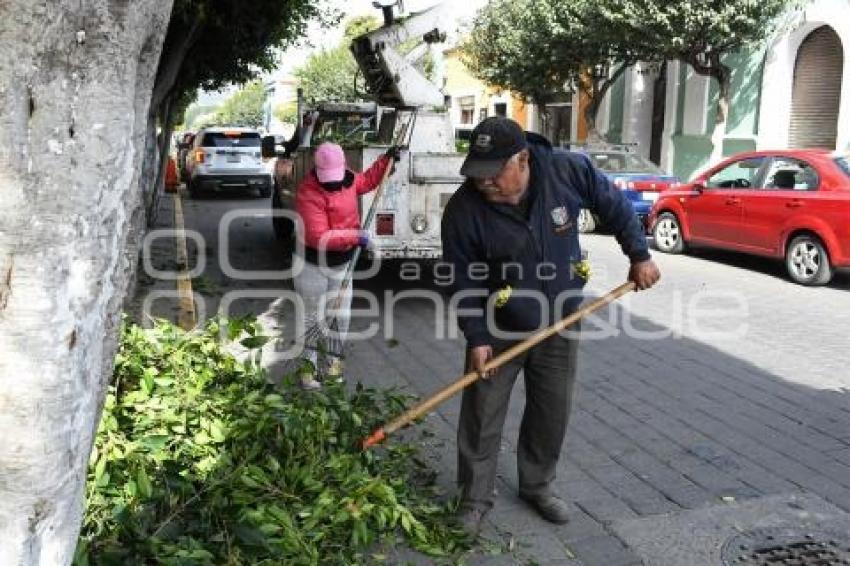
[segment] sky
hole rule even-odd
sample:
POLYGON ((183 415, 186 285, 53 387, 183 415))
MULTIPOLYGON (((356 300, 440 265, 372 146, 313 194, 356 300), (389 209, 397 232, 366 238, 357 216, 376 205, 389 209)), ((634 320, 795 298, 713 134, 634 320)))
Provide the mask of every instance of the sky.
MULTIPOLYGON (((310 26, 303 45, 291 48, 281 55, 281 64, 277 71, 272 74, 272 78, 278 79, 289 75, 293 69, 303 63, 312 51, 336 46, 342 38, 344 27, 342 21, 338 26, 331 28, 323 28, 316 24, 310 26)), ((381 11, 373 6, 373 0, 326 0, 325 4, 337 10, 343 14, 343 22, 351 17, 363 15, 373 15, 382 19, 381 11)), ((486 4, 488 0, 465 0, 459 3, 455 0, 452 7, 453 11, 457 16, 458 21, 471 19, 477 9, 486 4)), ((199 97, 197 104, 219 104, 236 89, 232 88, 216 93, 202 93, 199 97)), ((419 12, 437 4, 440 0, 404 0, 404 6, 406 13, 419 12)))

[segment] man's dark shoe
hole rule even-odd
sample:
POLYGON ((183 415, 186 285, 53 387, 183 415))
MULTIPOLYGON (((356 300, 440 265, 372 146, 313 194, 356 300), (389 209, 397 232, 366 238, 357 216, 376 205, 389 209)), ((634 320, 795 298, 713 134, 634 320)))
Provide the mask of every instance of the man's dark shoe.
POLYGON ((458 510, 456 518, 459 526, 472 538, 477 538, 481 529, 483 519, 488 510, 479 506, 463 505, 458 510))
POLYGON ((536 510, 541 517, 550 522, 558 524, 563 524, 569 522, 568 506, 563 500, 553 495, 549 494, 530 495, 520 493, 520 498, 536 510))

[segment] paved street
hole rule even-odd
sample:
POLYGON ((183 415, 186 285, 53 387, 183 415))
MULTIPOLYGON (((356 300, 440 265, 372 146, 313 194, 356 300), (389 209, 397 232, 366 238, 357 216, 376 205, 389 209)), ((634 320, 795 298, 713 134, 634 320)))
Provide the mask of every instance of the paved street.
MULTIPOLYGON (((766 496, 805 493, 850 512, 850 378, 847 333, 850 328, 850 276, 841 273, 827 288, 803 288, 787 281, 780 263, 730 254, 704 251, 682 256, 657 255, 664 281, 654 290, 629 296, 590 322, 585 329, 577 400, 556 484, 573 509, 573 520, 566 526, 553 526, 541 521, 516 498, 515 442, 523 409, 523 389, 520 381, 513 397, 504 436, 496 507, 489 516, 487 549, 503 548, 504 554, 477 556, 479 563, 514 563, 624 565, 653 561, 618 536, 639 520, 694 510, 760 500, 766 496)), ((394 335, 387 335, 385 323, 376 337, 351 344, 347 378, 381 386, 398 385, 423 396, 461 375, 463 343, 458 339, 435 339, 436 314, 431 300, 416 297, 399 301, 394 310, 394 335)), ((211 313, 228 292, 245 289, 264 296, 239 301, 238 311, 258 313, 267 324, 290 329, 286 307, 275 301, 275 292, 291 288, 289 281, 232 280, 224 275, 217 259, 219 218, 230 208, 246 206, 266 210, 267 201, 215 198, 183 202, 187 228, 203 234, 208 266, 199 282, 211 313)), ((246 215, 233 224, 229 233, 231 263, 243 269, 282 269, 285 265, 280 247, 274 243, 269 220, 246 215)), ((455 398, 426 420, 434 436, 422 440, 439 472, 439 482, 450 492, 455 471, 454 436, 459 403, 455 398)), ((599 294, 623 281, 627 266, 612 236, 592 235, 582 239, 595 269, 588 294, 599 294)), ((382 295, 385 291, 440 290, 431 280, 415 283, 400 280, 390 267, 358 287, 382 295)), ((173 288, 173 283, 144 278, 134 305, 137 309, 148 290, 173 288)), ((155 262, 167 269, 170 239, 155 242, 155 262)), ((171 225, 170 202, 158 219, 162 228, 171 225)), ((156 305, 154 312, 169 317, 167 301, 156 305)), ((355 330, 374 321, 355 320, 355 330)), ((267 360, 273 372, 277 366, 273 354, 267 360)), ((190 257, 199 251, 190 243, 190 257)))

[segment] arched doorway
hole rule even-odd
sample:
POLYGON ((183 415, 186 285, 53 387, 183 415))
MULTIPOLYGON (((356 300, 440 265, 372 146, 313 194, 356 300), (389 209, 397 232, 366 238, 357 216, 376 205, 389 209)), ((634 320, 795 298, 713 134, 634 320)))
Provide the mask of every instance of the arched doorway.
POLYGON ((794 73, 791 117, 789 135, 789 146, 794 148, 811 147, 834 149, 836 145, 837 125, 841 94, 843 63, 843 48, 840 38, 830 26, 823 26, 816 29, 805 38, 798 51, 794 73))

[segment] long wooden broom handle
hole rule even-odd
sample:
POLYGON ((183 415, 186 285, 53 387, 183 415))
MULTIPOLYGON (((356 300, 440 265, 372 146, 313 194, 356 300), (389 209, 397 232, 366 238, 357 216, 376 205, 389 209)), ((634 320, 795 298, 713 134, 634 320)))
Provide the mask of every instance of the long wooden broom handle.
MULTIPOLYGON (((390 157, 390 162, 384 172, 369 209, 362 225, 362 229, 368 229, 370 226, 376 212, 378 204, 382 196, 389 177, 395 165, 394 159, 390 157)), ((341 303, 343 295, 351 283, 354 270, 362 252, 362 248, 358 246, 349 262, 339 291, 335 299, 333 310, 337 310, 341 303)), ((400 148, 404 147, 397 142, 404 142, 410 125, 410 121, 403 123, 392 145, 400 148)))
MULTIPOLYGON (((342 298, 346 291, 352 280, 352 275, 360 256, 362 252, 362 248, 358 246, 348 263, 341 285, 340 289, 336 296, 334 305, 332 310, 337 310, 341 304, 342 298)), ((390 156, 390 162, 384 172, 379 185, 376 191, 365 222, 361 228, 367 229, 371 223, 371 221, 378 203, 383 193, 384 188, 394 166, 393 158, 390 156)))
MULTIPOLYGON (((628 293, 636 289, 635 282, 629 281, 612 290, 605 295, 585 305, 575 312, 551 326, 536 333, 527 339, 506 350, 486 363, 483 369, 486 372, 497 368, 557 333, 573 324, 586 315, 607 305, 628 293)), ((386 424, 363 443, 366 448, 382 440, 385 436, 393 433, 423 415, 429 412, 449 398, 481 378, 481 373, 473 371, 466 374, 431 397, 410 409, 395 419, 386 424)))

